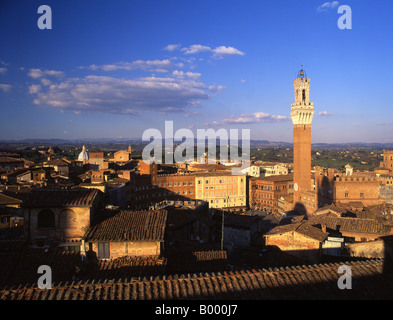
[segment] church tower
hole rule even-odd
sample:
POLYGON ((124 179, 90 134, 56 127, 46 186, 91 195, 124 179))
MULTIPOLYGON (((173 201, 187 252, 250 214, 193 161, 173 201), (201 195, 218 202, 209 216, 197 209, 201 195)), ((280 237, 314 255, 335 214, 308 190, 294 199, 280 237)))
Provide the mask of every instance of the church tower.
POLYGON ((310 80, 306 75, 305 71, 302 68, 298 73, 294 83, 295 102, 291 104, 291 116, 293 124, 293 136, 294 186, 294 206, 304 203, 302 197, 302 193, 311 190, 312 183, 311 182, 311 124, 314 113, 313 104, 314 103, 309 101, 310 86, 310 80))

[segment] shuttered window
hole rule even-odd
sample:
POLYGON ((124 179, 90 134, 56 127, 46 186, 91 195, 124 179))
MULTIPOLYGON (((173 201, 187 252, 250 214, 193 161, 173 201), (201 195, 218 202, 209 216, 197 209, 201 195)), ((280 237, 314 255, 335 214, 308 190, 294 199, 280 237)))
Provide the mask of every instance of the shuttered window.
POLYGON ((110 257, 110 250, 109 243, 107 242, 102 242, 98 243, 98 259, 109 259, 110 257))

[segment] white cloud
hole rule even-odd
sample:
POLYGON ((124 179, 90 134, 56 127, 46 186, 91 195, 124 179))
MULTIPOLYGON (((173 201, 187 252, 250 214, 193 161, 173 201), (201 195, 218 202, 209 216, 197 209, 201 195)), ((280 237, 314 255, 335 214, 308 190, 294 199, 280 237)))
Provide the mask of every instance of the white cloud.
POLYGON ((217 58, 223 58, 227 56, 238 55, 243 55, 245 54, 241 51, 233 47, 229 46, 219 46, 215 48, 213 48, 199 44, 195 44, 188 47, 183 48, 181 49, 186 55, 195 54, 202 52, 210 52, 212 53, 212 57, 217 58))
POLYGON ((333 1, 331 2, 325 2, 317 8, 317 11, 320 12, 324 12, 330 10, 328 9, 333 9, 337 7, 339 4, 339 2, 337 1, 333 1))
POLYGON ((215 93, 219 92, 225 89, 225 87, 221 85, 211 85, 210 87, 209 85, 209 90, 215 93))
POLYGON ((220 46, 214 49, 213 48, 214 55, 213 53, 213 57, 222 58, 233 55, 244 55, 244 53, 237 49, 233 47, 227 46, 229 47, 224 46, 220 46))
POLYGON ((0 74, 2 74, 6 73, 7 69, 6 67, 0 67, 0 74))
POLYGON ((220 121, 215 121, 209 124, 209 123, 206 125, 211 126, 227 125, 246 124, 250 124, 262 122, 276 122, 287 121, 290 119, 286 116, 278 115, 272 115, 268 113, 262 112, 256 112, 254 113, 248 114, 246 113, 236 117, 234 116, 229 117, 224 119, 220 121))
POLYGON ((71 78, 58 83, 53 83, 47 87, 42 88, 39 92, 35 86, 31 91, 35 91, 34 103, 38 105, 44 105, 64 110, 68 110, 80 112, 97 111, 110 113, 127 114, 136 114, 142 111, 150 110, 161 113, 176 112, 182 112, 189 108, 198 106, 200 101, 208 99, 214 88, 207 86, 199 80, 187 77, 183 78, 165 77, 157 77, 153 76, 134 79, 124 79, 105 76, 100 76, 90 75, 83 78, 71 78))
POLYGON ((62 71, 50 70, 32 69, 30 69, 28 75, 29 76, 34 79, 41 78, 45 76, 53 76, 57 77, 64 76, 64 74, 62 71))
POLYGON ((4 84, 0 84, 0 90, 4 90, 2 91, 7 92, 11 90, 12 89, 12 85, 4 84))
POLYGON ((201 74, 200 73, 192 72, 187 72, 176 70, 175 69, 172 73, 173 76, 175 76, 179 78, 183 78, 188 77, 188 78, 197 79, 201 78, 201 74))
POLYGON ((121 62, 113 64, 101 65, 90 65, 87 69, 96 70, 110 71, 123 70, 134 70, 138 69, 147 70, 153 70, 161 73, 165 69, 171 68, 175 65, 168 59, 160 60, 156 60, 138 60, 131 62, 121 62))
POLYGON ((50 80, 43 78, 42 77, 41 82, 44 86, 48 86, 52 84, 52 82, 50 80))
POLYGON ((244 54, 245 53, 233 47, 227 46, 220 46, 213 49, 213 48, 199 44, 194 44, 190 46, 185 48, 180 49, 185 53, 183 54, 194 54, 202 52, 211 52, 213 57, 215 58, 219 58, 221 59, 227 56, 243 56, 244 54))
POLYGON ((185 48, 180 49, 186 54, 194 54, 202 52, 211 51, 212 49, 210 47, 198 44, 195 44, 185 48))
POLYGON ((180 49, 181 45, 177 44, 171 44, 167 45, 164 49, 164 50, 169 51, 174 51, 178 49, 180 49))
POLYGON ((35 94, 39 92, 40 90, 41 92, 41 87, 40 85, 32 84, 34 85, 29 86, 28 90, 29 94, 35 94))
POLYGON ((319 116, 331 116, 334 114, 326 111, 321 111, 320 113, 319 111, 319 116))

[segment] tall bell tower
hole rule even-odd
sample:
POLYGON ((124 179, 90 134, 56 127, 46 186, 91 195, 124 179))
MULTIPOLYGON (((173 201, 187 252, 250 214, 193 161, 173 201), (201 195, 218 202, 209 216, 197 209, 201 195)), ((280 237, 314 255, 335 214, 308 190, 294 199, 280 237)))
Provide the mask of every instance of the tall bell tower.
POLYGON ((302 68, 298 73, 294 83, 295 102, 291 104, 291 116, 293 124, 293 140, 294 182, 294 202, 295 206, 300 203, 303 203, 302 192, 311 190, 311 124, 314 113, 313 102, 309 102, 310 84, 310 80, 306 75, 305 71, 302 68))

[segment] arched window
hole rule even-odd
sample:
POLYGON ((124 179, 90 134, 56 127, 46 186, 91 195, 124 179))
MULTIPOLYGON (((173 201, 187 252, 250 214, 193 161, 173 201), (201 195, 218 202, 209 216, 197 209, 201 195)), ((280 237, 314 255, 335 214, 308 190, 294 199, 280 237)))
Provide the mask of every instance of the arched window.
POLYGON ((63 210, 59 215, 59 227, 64 229, 67 228, 73 228, 77 227, 76 222, 76 215, 74 211, 70 209, 65 209, 67 210, 63 210))
POLYGON ((38 215, 38 227, 41 228, 54 228, 55 226, 55 217, 54 213, 50 210, 49 209, 45 209, 41 211, 40 211, 38 215))

